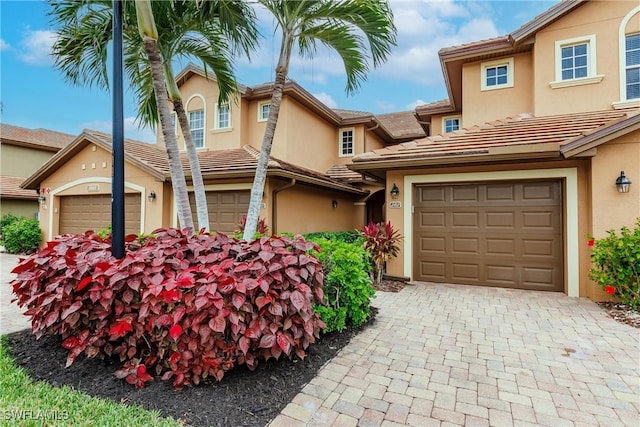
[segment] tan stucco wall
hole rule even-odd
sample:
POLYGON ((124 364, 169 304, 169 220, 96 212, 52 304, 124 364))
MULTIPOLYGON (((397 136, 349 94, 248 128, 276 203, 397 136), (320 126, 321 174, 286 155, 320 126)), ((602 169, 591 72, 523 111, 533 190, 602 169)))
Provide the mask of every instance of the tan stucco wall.
MULTIPOLYGON (((533 113, 533 91, 532 60, 530 52, 512 56, 515 70, 513 74, 514 86, 490 90, 482 90, 481 85, 482 74, 481 69, 482 61, 463 65, 462 75, 463 99, 463 110, 461 127, 465 128, 502 118, 521 113, 533 113)), ((432 134, 442 134, 442 115, 432 118, 432 134)))
POLYGON ((305 233, 325 231, 339 231, 350 230, 360 227, 364 213, 363 206, 354 206, 354 199, 343 194, 317 189, 311 186, 303 185, 297 185, 292 188, 278 193, 277 198, 278 211, 277 218, 277 232, 305 233), (332 200, 336 200, 338 204, 337 208, 332 208, 332 200))
MULTIPOLYGON (((629 11, 638 6, 636 1, 615 1, 591 1, 536 34, 534 74, 535 78, 535 112, 536 116, 610 109, 613 102, 620 101, 619 50, 619 28, 622 20, 629 11), (596 42, 596 74, 605 77, 598 83, 552 89, 549 84, 556 80, 555 42, 595 34, 596 42)), ((629 33, 640 31, 640 14, 636 14, 629 23, 626 30, 629 33)))
MULTIPOLYGON (((404 236, 407 244, 413 244, 411 235, 407 241, 407 233, 410 233, 411 224, 405 224, 405 212, 411 212, 412 188, 405 188, 405 176, 425 176, 424 181, 428 182, 428 175, 451 175, 451 181, 465 179, 465 174, 499 173, 506 174, 516 174, 521 171, 545 174, 540 170, 549 169, 569 169, 574 170, 576 179, 576 193, 571 196, 577 197, 577 211, 578 225, 570 224, 578 233, 571 240, 567 236, 567 225, 565 224, 565 264, 567 260, 567 252, 572 250, 572 258, 578 265, 577 275, 571 280, 578 285, 575 292, 582 296, 590 296, 593 292, 593 284, 588 280, 589 260, 589 254, 585 236, 589 235, 590 225, 590 209, 591 203, 589 199, 588 161, 567 161, 563 162, 544 162, 493 166, 483 165, 468 167, 458 167, 388 171, 387 176, 387 187, 384 192, 388 193, 395 182, 401 191, 398 200, 403 205, 399 208, 390 208, 388 201, 386 207, 386 217, 400 232, 404 236)), ((387 272, 392 275, 412 277, 412 266, 407 268, 406 261, 406 251, 403 243, 399 256, 387 264, 387 272)), ((568 275, 571 274, 566 266, 565 271, 565 292, 567 292, 568 275)), ((471 182, 478 180, 469 178, 471 182)))
POLYGON ((591 195, 593 206, 593 215, 592 232, 595 238, 600 238, 606 236, 606 231, 612 229, 618 229, 624 225, 632 229, 635 224, 636 218, 640 217, 640 130, 634 133, 599 147, 596 155, 591 161, 592 173, 591 195), (632 182, 629 192, 623 194, 618 192, 614 182, 622 169, 632 182))
POLYGON ((10 176, 23 177, 27 177, 40 167, 51 157, 56 153, 52 151, 47 151, 2 143, 0 146, 0 174, 10 176))
POLYGON ((33 200, 20 200, 4 199, 0 199, 0 218, 8 214, 12 214, 16 216, 20 216, 24 217, 28 219, 36 219, 37 214, 39 210, 38 206, 38 202, 33 200))
MULTIPOLYGON (((41 183, 40 187, 48 188, 47 201, 40 206, 40 223, 45 239, 51 239, 58 233, 59 217, 59 197, 67 195, 102 194, 111 194, 112 153, 92 144, 90 144, 41 183)), ((144 205, 141 210, 144 214, 141 231, 148 233, 158 227, 170 225, 168 215, 158 208, 166 204, 165 198, 170 198, 170 193, 166 195, 165 186, 143 170, 128 162, 125 162, 125 193, 136 192, 141 193, 141 201, 144 205), (146 197, 153 190, 157 196, 156 201, 150 202, 146 197)))

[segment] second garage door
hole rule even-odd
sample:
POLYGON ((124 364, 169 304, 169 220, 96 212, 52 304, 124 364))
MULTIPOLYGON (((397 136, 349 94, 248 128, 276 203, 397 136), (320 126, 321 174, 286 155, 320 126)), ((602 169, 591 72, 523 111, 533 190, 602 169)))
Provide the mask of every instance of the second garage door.
MULTIPOLYGON (((98 195, 84 195, 64 196, 60 197, 60 211, 59 234, 82 234, 89 230, 97 231, 106 228, 111 222, 111 194, 100 194, 98 195)), ((128 234, 136 234, 140 232, 141 201, 140 194, 139 193, 125 195, 125 232, 128 234)))
MULTIPOLYGON (((219 231, 228 234, 234 233, 238 228, 238 224, 242 218, 248 211, 250 196, 250 191, 206 191, 210 228, 211 231, 219 231)), ((189 194, 193 218, 197 225, 197 217, 194 193, 189 194)))
POLYGON ((413 259, 414 280, 517 288, 536 290, 563 291, 562 190, 561 181, 537 181, 531 182, 483 183, 440 185, 417 185, 414 190, 413 259))

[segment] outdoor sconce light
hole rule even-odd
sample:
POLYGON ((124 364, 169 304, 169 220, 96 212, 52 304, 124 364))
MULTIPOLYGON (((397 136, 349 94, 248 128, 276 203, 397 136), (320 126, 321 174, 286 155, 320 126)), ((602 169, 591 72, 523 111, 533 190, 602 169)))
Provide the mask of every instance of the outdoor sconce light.
POLYGON ((150 202, 151 202, 155 201, 156 197, 157 197, 155 192, 153 191, 151 191, 148 196, 149 203, 150 202))
POLYGON ((334 209, 338 207, 338 201, 334 199, 333 201, 332 199, 332 206, 334 209))
POLYGON ((392 198, 393 199, 397 199, 399 195, 400 191, 396 184, 394 183, 391 190, 390 189, 390 194, 392 198))
POLYGON ((629 192, 630 188, 631 181, 626 177, 624 171, 620 171, 620 175, 616 180, 616 186, 619 193, 625 193, 629 192))
POLYGON ((44 195, 40 195, 38 198, 38 202, 41 204, 45 203, 46 201, 46 197, 44 195))

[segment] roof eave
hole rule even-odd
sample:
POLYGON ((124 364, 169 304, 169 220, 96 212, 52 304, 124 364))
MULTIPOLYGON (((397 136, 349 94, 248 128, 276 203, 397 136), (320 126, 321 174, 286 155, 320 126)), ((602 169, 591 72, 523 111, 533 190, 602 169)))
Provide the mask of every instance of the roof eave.
POLYGON ((561 153, 566 158, 578 157, 582 154, 607 142, 625 135, 629 133, 640 129, 640 113, 631 117, 618 122, 577 139, 561 147, 561 153))
POLYGON ((515 44, 519 43, 549 25, 576 8, 586 3, 589 0, 563 0, 562 2, 558 3, 534 19, 528 22, 510 34, 511 38, 515 44))

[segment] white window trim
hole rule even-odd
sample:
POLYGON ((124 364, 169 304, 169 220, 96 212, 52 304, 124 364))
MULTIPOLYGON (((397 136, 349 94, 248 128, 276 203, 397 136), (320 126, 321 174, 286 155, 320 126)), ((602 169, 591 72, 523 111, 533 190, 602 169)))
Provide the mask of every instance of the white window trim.
POLYGON ((258 103, 257 112, 257 121, 260 122, 264 122, 268 121, 268 116, 266 117, 262 117, 262 110, 263 106, 268 105, 270 109, 270 101, 264 101, 258 103))
POLYGON ((229 130, 233 127, 231 126, 232 120, 232 113, 231 104, 228 102, 222 104, 224 107, 224 105, 228 106, 229 116, 229 126, 225 127, 220 127, 219 118, 219 105, 217 104, 215 105, 214 114, 214 129, 217 130, 229 130))
POLYGON ((598 83, 603 80, 604 75, 597 75, 596 38, 596 34, 556 41, 555 44, 555 81, 549 83, 550 87, 554 89, 573 86, 598 83), (588 52, 587 77, 562 80, 562 48, 566 46, 587 43, 588 52))
POLYGON ((339 129, 338 138, 338 153, 339 157, 352 157, 354 156, 356 151, 355 148, 355 128, 351 127, 352 128, 343 128, 339 129), (352 153, 350 154, 343 154, 343 133, 350 131, 351 131, 353 140, 352 141, 352 153))
MULTIPOLYGON (((640 6, 637 6, 628 13, 622 20, 619 27, 619 73, 620 95, 620 101, 611 103, 614 109, 618 109, 634 107, 640 107, 640 99, 636 99, 628 100, 626 97, 626 46, 625 48, 627 34, 626 29, 628 23, 636 14, 640 14, 640 6)), ((634 31, 628 34, 635 34, 634 31)))
MULTIPOLYGON (((196 150, 202 150, 206 148, 206 113, 204 109, 200 109, 202 110, 196 110, 188 111, 187 114, 189 123, 189 127, 192 132, 194 130, 191 125, 190 114, 195 112, 202 111, 203 117, 203 123, 202 128, 198 128, 198 129, 202 129, 203 134, 203 138, 202 145, 201 147, 196 146, 196 150)), ((193 141, 194 145, 195 146, 195 141, 193 141)), ((193 139, 193 134, 192 136, 192 141, 193 139)), ((185 146, 185 151, 186 149, 186 144, 185 146)))
POLYGON ((452 116, 443 116, 442 119, 442 134, 443 134, 447 133, 446 128, 446 121, 448 120, 452 120, 457 119, 458 121, 458 130, 462 130, 462 117, 459 115, 456 115, 452 116))
POLYGON ((480 67, 481 69, 480 77, 481 81, 481 91, 495 90, 500 89, 514 87, 514 58, 512 57, 497 60, 482 62, 480 67), (494 86, 486 86, 486 70, 489 68, 493 68, 497 67, 507 65, 507 83, 503 84, 499 84, 494 86))
MULTIPOLYGON (((185 112, 187 116, 187 121, 189 121, 189 113, 192 111, 197 111, 201 109, 190 110, 189 107, 190 102, 195 98, 199 98, 202 102, 203 120, 203 147, 196 149, 201 150, 206 149, 206 135, 207 115, 206 102, 204 96, 197 94, 192 94, 187 100, 184 104, 185 112)), ((179 126, 179 123, 176 116, 176 125, 179 126)), ((186 144, 183 143, 184 149, 186 152, 186 144)), ((177 136, 177 129, 176 134, 177 136)))

